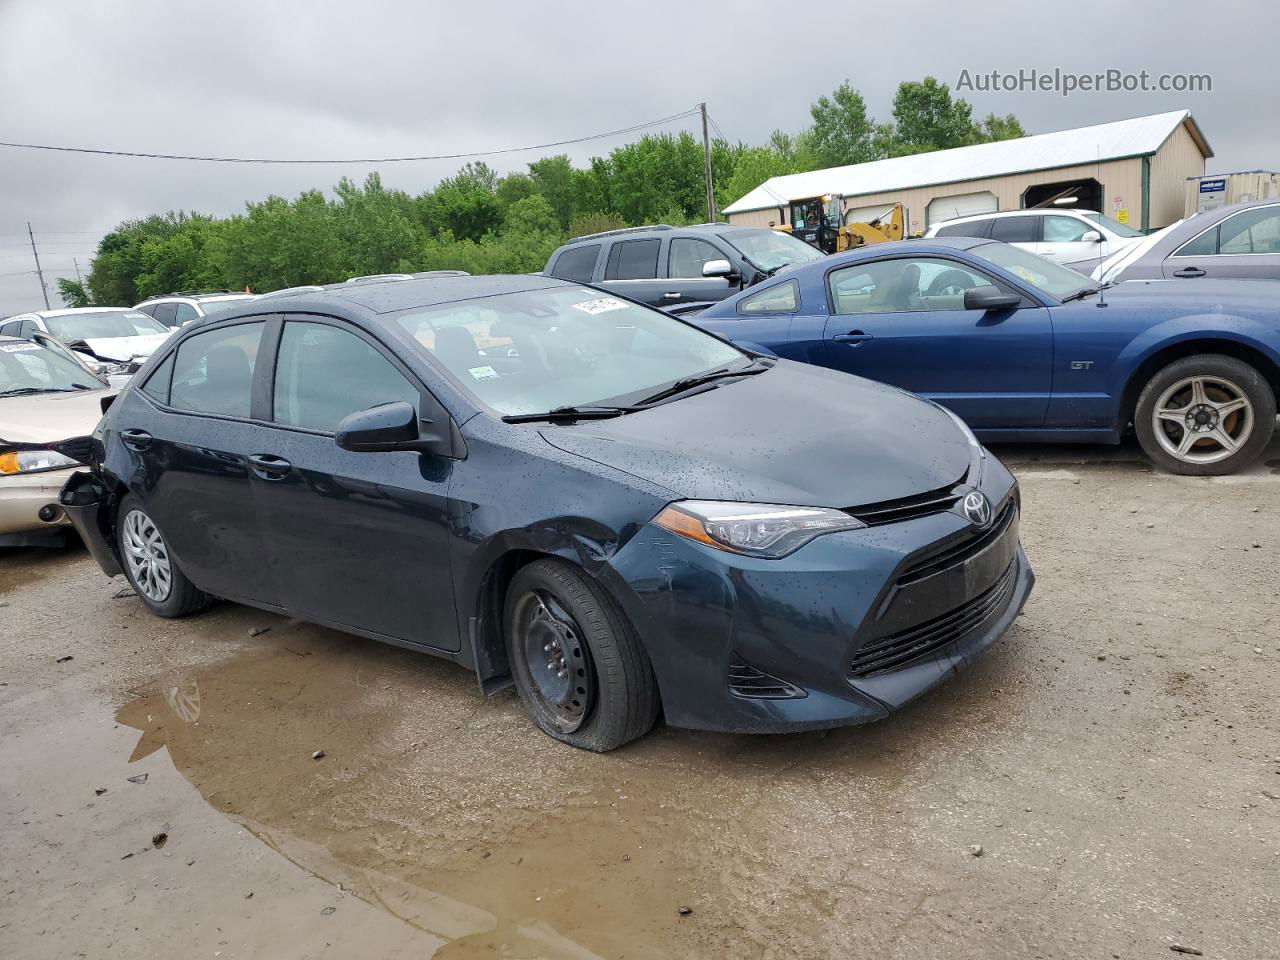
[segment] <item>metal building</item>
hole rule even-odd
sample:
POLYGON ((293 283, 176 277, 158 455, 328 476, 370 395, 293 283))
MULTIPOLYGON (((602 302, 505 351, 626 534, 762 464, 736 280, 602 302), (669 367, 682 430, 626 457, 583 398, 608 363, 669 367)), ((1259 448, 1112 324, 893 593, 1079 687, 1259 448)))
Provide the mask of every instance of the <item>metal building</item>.
POLYGON ((723 210, 730 223, 764 226, 786 224, 791 202, 822 196, 840 197, 845 223, 859 222, 897 201, 905 205, 908 235, 918 235, 935 222, 981 213, 1057 205, 1096 210, 1140 230, 1161 228, 1183 216, 1187 178, 1203 176, 1212 150, 1188 109, 1086 127, 771 178, 723 210))

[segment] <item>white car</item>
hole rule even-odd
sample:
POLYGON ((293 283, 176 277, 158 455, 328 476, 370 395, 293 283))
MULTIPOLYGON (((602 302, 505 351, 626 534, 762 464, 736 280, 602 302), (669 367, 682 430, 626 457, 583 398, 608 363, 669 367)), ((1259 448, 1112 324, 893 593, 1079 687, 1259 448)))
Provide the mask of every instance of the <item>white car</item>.
POLYGON ((226 291, 184 292, 149 298, 136 305, 134 309, 147 314, 168 327, 175 328, 222 308, 238 302, 256 299, 255 294, 226 291))
POLYGON ((1142 233, 1097 212, 1088 210, 1035 208, 959 218, 932 225, 925 234, 927 238, 957 236, 986 238, 1002 241, 1032 252, 1087 275, 1104 260, 1127 249, 1143 239, 1142 233))
POLYGON ((151 317, 131 308, 105 307, 91 307, 38 311, 7 318, 0 326, 0 335, 29 339, 35 331, 49 333, 86 358, 106 367, 98 372, 113 373, 127 372, 123 368, 136 365, 167 340, 172 331, 151 317))
POLYGON ((60 345, 37 333, 34 340, 0 336, 0 547, 60 544, 72 526, 59 501, 60 489, 80 463, 56 448, 66 441, 89 436, 102 415, 103 400, 114 392, 60 345))

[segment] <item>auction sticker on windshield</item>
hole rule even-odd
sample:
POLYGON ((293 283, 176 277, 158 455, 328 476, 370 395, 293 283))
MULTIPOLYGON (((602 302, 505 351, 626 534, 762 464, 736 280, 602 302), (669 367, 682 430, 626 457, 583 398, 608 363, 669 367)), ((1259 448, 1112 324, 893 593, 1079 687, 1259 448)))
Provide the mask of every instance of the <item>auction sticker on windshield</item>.
POLYGON ((581 302, 573 305, 575 308, 593 315, 619 309, 624 309, 628 306, 625 302, 609 297, 602 297, 581 302))
POLYGON ((14 343, 0 344, 0 351, 11 353, 38 350, 42 349, 39 344, 24 342, 22 343, 14 343))
POLYGON ((477 381, 486 381, 499 378, 498 373, 490 366, 478 366, 480 367, 469 368, 468 373, 477 381))

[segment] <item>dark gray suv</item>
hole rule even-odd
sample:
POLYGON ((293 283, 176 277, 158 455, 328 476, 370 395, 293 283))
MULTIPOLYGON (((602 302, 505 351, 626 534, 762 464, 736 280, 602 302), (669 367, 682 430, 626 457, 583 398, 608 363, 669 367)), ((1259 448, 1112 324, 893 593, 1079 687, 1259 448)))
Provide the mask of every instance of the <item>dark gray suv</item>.
POLYGON ((543 273, 557 278, 596 285, 652 306, 669 307, 695 302, 718 301, 785 268, 822 257, 821 251, 787 234, 768 229, 715 223, 684 227, 661 225, 622 229, 573 238, 553 253, 543 273))

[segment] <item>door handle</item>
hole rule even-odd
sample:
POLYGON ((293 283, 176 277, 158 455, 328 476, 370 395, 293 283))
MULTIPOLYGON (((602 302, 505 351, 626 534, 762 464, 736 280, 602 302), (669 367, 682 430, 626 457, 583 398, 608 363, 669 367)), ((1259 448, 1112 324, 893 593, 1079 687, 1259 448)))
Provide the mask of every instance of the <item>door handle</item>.
POLYGON ((1173 276, 1183 278, 1190 278, 1201 277, 1205 275, 1206 271, 1197 267, 1187 267, 1174 271, 1173 276))
POLYGON ((292 470, 290 462, 277 456, 266 454, 248 455, 248 460, 254 473, 265 480, 278 480, 283 478, 292 470))
POLYGON ((873 338, 873 335, 869 335, 860 330, 855 330, 843 335, 837 335, 832 338, 834 343, 847 344, 856 347, 860 346, 865 342, 873 338))
POLYGON ((662 295, 662 299, 667 300, 678 300, 682 295, 678 292, 667 292, 662 295))
POLYGON ((143 451, 147 449, 153 441, 152 435, 145 431, 138 429, 127 429, 121 431, 120 435, 123 442, 127 447, 136 451, 143 451))

